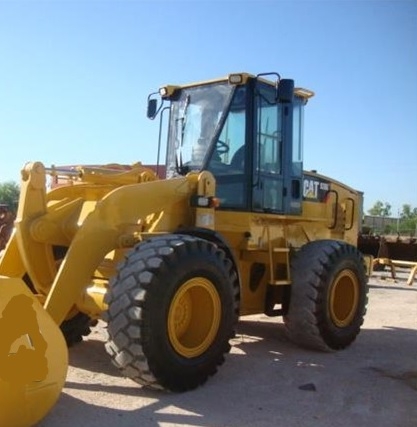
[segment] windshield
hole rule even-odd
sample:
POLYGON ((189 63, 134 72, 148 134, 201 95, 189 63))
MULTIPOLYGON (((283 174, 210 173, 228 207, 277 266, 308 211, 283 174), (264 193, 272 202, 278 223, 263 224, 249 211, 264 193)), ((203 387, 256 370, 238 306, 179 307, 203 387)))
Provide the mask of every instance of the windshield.
POLYGON ((184 174, 192 170, 201 170, 212 148, 214 136, 218 133, 219 126, 234 87, 226 83, 207 85, 182 89, 179 98, 171 101, 171 106, 168 138, 167 161, 167 178, 180 174, 184 174))

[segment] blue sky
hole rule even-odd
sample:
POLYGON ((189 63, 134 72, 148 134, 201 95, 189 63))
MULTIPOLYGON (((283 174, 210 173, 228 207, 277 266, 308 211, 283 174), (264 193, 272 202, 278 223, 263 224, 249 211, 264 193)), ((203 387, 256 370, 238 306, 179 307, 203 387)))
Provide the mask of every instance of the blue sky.
POLYGON ((20 170, 27 161, 40 160, 46 165, 156 162, 158 123, 147 120, 145 112, 147 95, 167 83, 183 83, 213 78, 239 71, 257 73, 274 71, 317 93, 306 107, 304 162, 305 169, 316 169, 365 193, 365 211, 378 200, 391 203, 393 216, 404 203, 417 207, 417 1, 347 1, 261 1, 175 1, 101 1, 97 0, 71 1, 0 1, 0 182, 20 180, 20 170))

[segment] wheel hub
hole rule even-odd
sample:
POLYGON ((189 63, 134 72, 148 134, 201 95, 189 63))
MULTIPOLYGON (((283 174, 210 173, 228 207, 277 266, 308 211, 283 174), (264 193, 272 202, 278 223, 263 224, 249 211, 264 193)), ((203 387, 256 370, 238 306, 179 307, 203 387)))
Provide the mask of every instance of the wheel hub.
POLYGON ((353 320, 357 311, 359 303, 359 283, 355 274, 349 270, 343 270, 336 277, 331 290, 330 297, 330 310, 329 310, 331 318, 335 325, 339 327, 347 327, 353 320))
POLYGON ((176 352, 182 356, 187 358, 198 357, 208 349, 215 339, 219 328, 221 316, 221 302, 217 291, 212 282, 205 278, 201 277, 196 277, 189 280, 180 286, 173 299, 170 306, 168 316, 168 334, 170 342, 176 352))

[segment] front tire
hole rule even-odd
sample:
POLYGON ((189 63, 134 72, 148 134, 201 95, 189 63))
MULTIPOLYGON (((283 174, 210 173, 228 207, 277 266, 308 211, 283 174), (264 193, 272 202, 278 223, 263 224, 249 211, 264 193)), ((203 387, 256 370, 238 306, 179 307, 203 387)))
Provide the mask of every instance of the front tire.
POLYGON ((233 336, 238 314, 238 290, 237 277, 231 262, 217 246, 205 240, 185 235, 167 235, 153 238, 139 244, 127 256, 111 283, 106 299, 108 306, 107 316, 109 340, 105 346, 114 363, 124 375, 143 385, 175 391, 184 391, 196 388, 207 380, 224 361, 224 354, 230 351, 229 341, 233 336))
POLYGON ((290 303, 288 312, 284 317, 287 333, 291 340, 300 345, 305 347, 327 351, 343 349, 351 344, 359 333, 366 310, 368 287, 365 266, 362 255, 355 247, 344 242, 329 240, 322 240, 309 243, 302 247, 295 255, 291 265, 291 275, 292 279, 290 303))

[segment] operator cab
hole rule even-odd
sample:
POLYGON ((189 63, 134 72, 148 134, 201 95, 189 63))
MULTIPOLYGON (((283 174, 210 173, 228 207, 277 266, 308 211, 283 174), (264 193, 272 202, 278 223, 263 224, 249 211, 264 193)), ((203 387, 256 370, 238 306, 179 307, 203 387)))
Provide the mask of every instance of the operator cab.
MULTIPOLYGON (((166 160, 167 178, 184 175, 190 172, 208 170, 216 177, 216 196, 221 201, 218 209, 288 214, 301 213, 303 168, 302 161, 303 108, 313 93, 304 89, 294 89, 294 80, 282 79, 274 72, 275 81, 264 80, 265 74, 255 76, 241 72, 241 74, 231 74, 227 78, 193 85, 163 87, 159 93, 163 100, 170 101, 166 160)), ((148 117, 154 118, 161 109, 162 103, 157 110, 157 103, 151 94, 148 103, 148 117)))

